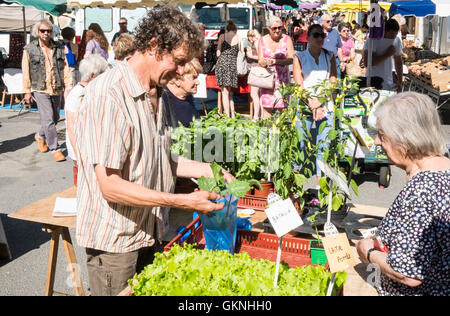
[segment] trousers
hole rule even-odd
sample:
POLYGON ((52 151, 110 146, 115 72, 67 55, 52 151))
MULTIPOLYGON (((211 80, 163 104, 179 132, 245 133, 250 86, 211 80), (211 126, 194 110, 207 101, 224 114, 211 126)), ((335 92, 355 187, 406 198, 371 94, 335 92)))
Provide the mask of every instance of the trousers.
POLYGON ((90 248, 86 248, 87 260, 87 267, 89 282, 90 292, 92 296, 116 296, 128 286, 128 280, 132 278, 135 273, 140 273, 147 265, 152 263, 156 252, 162 251, 162 246, 157 243, 151 247, 142 248, 138 250, 127 253, 110 253, 90 248))
POLYGON ((62 96, 51 96, 47 94, 38 92, 34 92, 34 97, 36 100, 37 105, 40 116, 40 121, 41 125, 40 130, 38 134, 41 139, 45 140, 48 147, 50 151, 56 151, 58 148, 58 138, 57 134, 56 125, 60 117, 59 113, 61 106, 61 100, 62 96))

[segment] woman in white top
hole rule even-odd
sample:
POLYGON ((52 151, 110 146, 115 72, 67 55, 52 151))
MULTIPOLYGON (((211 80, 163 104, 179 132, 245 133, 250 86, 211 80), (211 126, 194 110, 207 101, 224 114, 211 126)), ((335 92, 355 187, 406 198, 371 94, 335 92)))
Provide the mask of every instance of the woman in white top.
MULTIPOLYGON (((319 84, 325 80, 332 82, 336 82, 337 72, 336 63, 336 59, 333 54, 322 48, 326 36, 321 25, 314 24, 310 26, 307 33, 308 46, 306 50, 296 53, 293 62, 293 76, 295 82, 311 92, 312 87, 319 84)), ((308 107, 312 110, 312 116, 307 121, 307 128, 311 130, 312 125, 315 120, 316 126, 313 132, 316 134, 321 123, 327 121, 327 126, 320 134, 316 135, 316 143, 321 142, 319 149, 317 160, 321 160, 322 154, 321 149, 327 144, 321 140, 325 140, 332 125, 334 117, 332 104, 321 104, 317 98, 310 98, 308 107)), ((321 174, 321 170, 316 162, 316 174, 319 180, 321 174)), ((300 122, 297 122, 297 127, 302 128, 300 122)))
MULTIPOLYGON (((254 30, 249 30, 247 34, 248 40, 252 47, 247 47, 246 56, 247 54, 247 59, 251 62, 251 66, 258 66, 258 46, 260 35, 257 30, 253 29, 254 30)), ((254 108, 252 120, 256 121, 262 118, 263 111, 261 102, 260 97, 260 88, 255 86, 251 86, 251 90, 250 95, 252 99, 253 103, 253 108, 254 108)))

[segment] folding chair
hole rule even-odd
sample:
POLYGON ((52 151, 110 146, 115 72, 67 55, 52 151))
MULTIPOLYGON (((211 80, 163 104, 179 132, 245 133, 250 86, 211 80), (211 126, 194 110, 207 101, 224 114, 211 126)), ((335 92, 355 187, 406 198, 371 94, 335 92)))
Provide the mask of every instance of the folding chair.
MULTIPOLYGON (((7 92, 10 96, 10 109, 12 109, 13 104, 15 97, 20 96, 21 99, 18 105, 20 106, 20 110, 18 115, 20 115, 21 111, 28 107, 31 111, 31 105, 25 102, 22 80, 22 73, 21 69, 17 68, 5 68, 4 70, 3 81, 7 89, 7 92)), ((5 92, 3 92, 2 102, 4 102, 5 92)))

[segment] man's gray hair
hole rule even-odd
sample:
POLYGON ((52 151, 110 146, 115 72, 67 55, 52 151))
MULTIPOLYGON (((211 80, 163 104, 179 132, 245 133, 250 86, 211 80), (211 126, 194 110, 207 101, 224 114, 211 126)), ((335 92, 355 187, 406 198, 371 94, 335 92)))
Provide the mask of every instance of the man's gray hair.
POLYGON ((428 96, 414 92, 404 92, 389 98, 376 108, 375 115, 377 119, 377 128, 382 130, 392 143, 404 150, 405 156, 411 159, 420 159, 427 156, 443 154, 447 151, 444 131, 441 124, 438 112, 432 100, 428 96))
POLYGON ((39 31, 40 27, 42 24, 46 24, 47 26, 51 27, 52 31, 53 34, 54 30, 53 25, 49 20, 45 19, 40 20, 40 21, 33 25, 32 29, 31 34, 32 37, 37 38, 39 37, 39 31))
POLYGON ((108 69, 108 64, 106 60, 104 58, 97 54, 92 54, 87 57, 80 62, 79 70, 80 72, 80 81, 89 81, 89 78, 90 80, 92 74, 96 76, 100 75, 102 73, 108 69))

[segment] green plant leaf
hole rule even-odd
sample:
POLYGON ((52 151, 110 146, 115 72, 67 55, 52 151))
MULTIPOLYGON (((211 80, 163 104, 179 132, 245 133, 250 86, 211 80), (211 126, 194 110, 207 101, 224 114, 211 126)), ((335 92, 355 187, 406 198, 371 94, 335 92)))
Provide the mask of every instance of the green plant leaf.
POLYGON ((359 189, 357 184, 354 179, 351 179, 350 184, 351 187, 356 195, 357 196, 359 197, 359 189))
POLYGON ((343 200, 341 196, 337 194, 338 195, 334 195, 332 199, 332 209, 335 211, 339 210, 339 209, 343 204, 343 200))
POLYGON ((234 180, 230 182, 227 187, 230 193, 235 196, 235 197, 240 198, 244 197, 246 194, 251 188, 251 187, 247 181, 234 180))
POLYGON ((321 190, 324 194, 328 194, 329 192, 327 181, 327 178, 325 177, 321 177, 319 181, 319 185, 321 190))
POLYGON ((212 192, 216 187, 216 180, 213 178, 206 178, 202 176, 198 180, 198 187, 203 190, 210 192, 212 192))
POLYGON ((303 187, 304 183, 308 180, 307 179, 303 174, 295 174, 294 177, 295 184, 300 187, 303 187))

